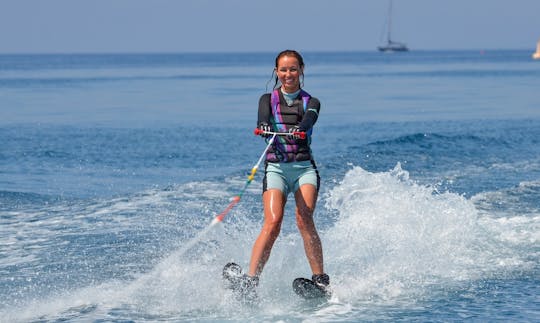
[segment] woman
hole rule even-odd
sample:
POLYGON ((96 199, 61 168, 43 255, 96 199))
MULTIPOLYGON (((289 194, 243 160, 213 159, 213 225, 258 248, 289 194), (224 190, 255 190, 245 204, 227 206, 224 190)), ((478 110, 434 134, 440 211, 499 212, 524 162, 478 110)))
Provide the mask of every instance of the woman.
POLYGON ((258 278, 270 255, 272 247, 280 232, 287 196, 292 191, 296 202, 296 223, 303 239, 305 252, 313 274, 312 279, 324 291, 329 284, 329 276, 324 273, 322 245, 313 220, 313 215, 319 190, 320 178, 310 148, 310 136, 312 128, 318 117, 320 106, 320 101, 302 90, 304 64, 302 56, 298 52, 291 50, 285 50, 276 57, 274 70, 276 77, 273 92, 262 95, 259 101, 258 120, 258 129, 267 132, 289 132, 290 136, 276 136, 266 156, 265 173, 263 184, 264 223, 261 231, 253 246, 249 270, 244 283, 247 293, 252 293, 258 284, 258 278), (298 136, 298 132, 304 132, 308 135, 303 140, 298 136))

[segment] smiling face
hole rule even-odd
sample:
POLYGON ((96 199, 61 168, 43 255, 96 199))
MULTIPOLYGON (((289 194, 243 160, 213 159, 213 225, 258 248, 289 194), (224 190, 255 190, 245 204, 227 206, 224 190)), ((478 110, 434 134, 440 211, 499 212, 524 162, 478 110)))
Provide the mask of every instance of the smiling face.
POLYGON ((278 78, 282 85, 282 90, 288 93, 292 93, 300 89, 300 77, 303 73, 303 67, 295 56, 289 55, 284 55, 279 58, 277 63, 276 72, 278 78))

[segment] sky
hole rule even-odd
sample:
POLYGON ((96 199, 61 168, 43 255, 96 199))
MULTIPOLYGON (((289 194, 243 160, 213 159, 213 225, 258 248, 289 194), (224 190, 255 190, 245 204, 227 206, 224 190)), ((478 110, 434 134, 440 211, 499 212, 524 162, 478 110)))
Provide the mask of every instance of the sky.
MULTIPOLYGON (((97 53, 244 52, 274 52, 278 49, 289 48, 305 51, 371 51, 384 41, 384 27, 388 10, 388 0, 89 0, 0 0, 0 54, 21 53, 97 53)), ((411 50, 423 50, 472 49, 477 50, 500 49, 534 49, 540 37, 540 0, 394 0, 392 39, 406 43, 411 50)))

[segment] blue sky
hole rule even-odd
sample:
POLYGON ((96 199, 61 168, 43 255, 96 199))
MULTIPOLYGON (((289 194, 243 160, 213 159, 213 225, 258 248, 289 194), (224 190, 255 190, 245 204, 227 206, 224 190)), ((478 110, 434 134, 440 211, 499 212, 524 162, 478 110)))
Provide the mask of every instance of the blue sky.
MULTIPOLYGON (((206 52, 273 51, 284 48, 293 48, 303 51, 375 50, 376 46, 383 41, 383 28, 388 4, 385 0, 152 0, 0 0, 0 53, 161 52, 206 52)), ((394 0, 394 39, 407 43, 412 50, 449 49, 533 49, 540 36, 540 0, 394 0)))

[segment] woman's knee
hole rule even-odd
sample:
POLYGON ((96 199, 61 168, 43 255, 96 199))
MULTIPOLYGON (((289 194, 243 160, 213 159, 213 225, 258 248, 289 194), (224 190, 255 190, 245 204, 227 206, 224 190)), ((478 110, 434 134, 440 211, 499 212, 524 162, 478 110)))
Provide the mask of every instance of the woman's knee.
POLYGON ((309 232, 314 231, 315 227, 313 219, 313 210, 305 210, 302 212, 303 211, 297 210, 296 220, 298 228, 301 232, 307 231, 309 232))
POLYGON ((283 222, 275 219, 267 219, 264 223, 264 228, 263 230, 267 232, 269 235, 277 237, 279 235, 281 228, 281 223, 283 222))

